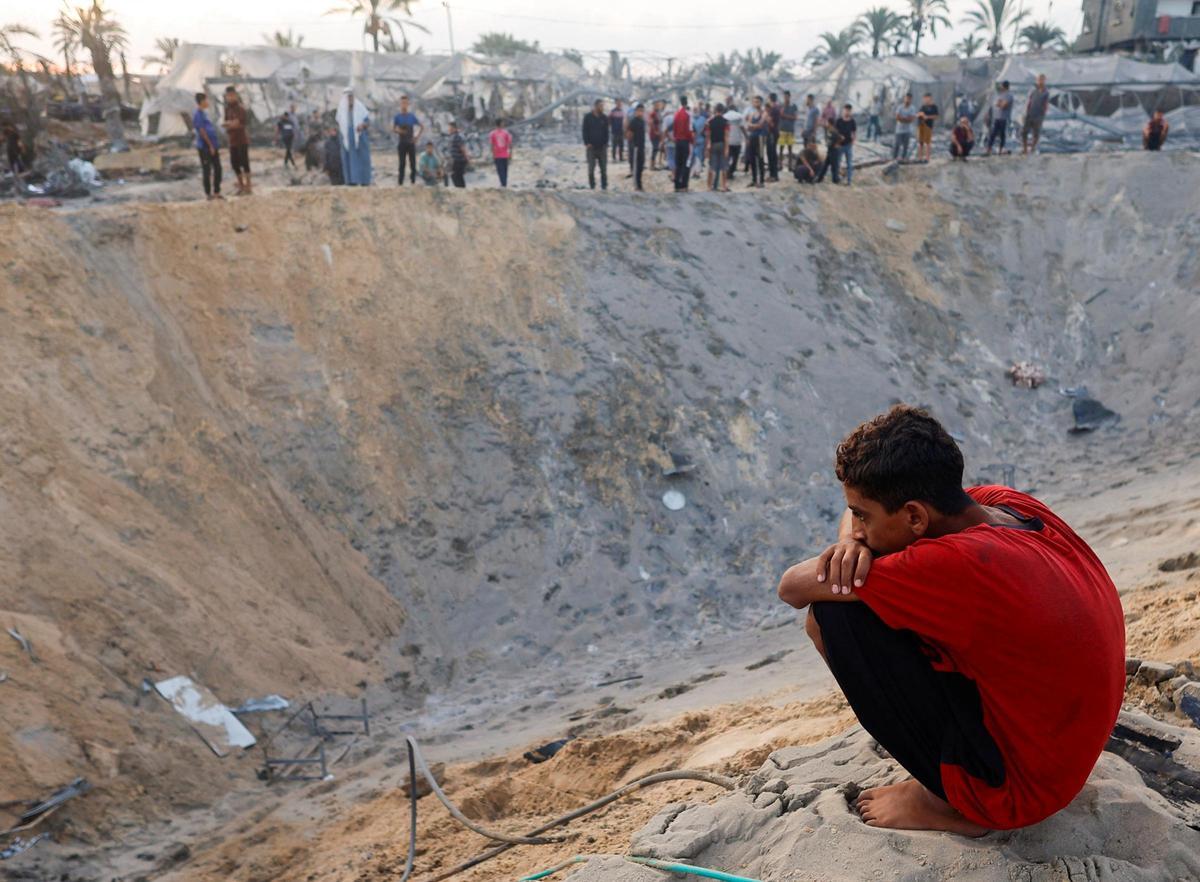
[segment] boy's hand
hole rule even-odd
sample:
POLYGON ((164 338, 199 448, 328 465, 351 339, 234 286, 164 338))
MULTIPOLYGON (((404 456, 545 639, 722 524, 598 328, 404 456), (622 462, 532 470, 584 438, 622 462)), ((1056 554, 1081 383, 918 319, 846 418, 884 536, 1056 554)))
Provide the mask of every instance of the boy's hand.
POLYGON ((850 594, 853 588, 860 588, 864 583, 873 561, 873 554, 865 544, 853 539, 843 539, 828 548, 817 558, 817 582, 831 582, 831 591, 835 594, 850 594))

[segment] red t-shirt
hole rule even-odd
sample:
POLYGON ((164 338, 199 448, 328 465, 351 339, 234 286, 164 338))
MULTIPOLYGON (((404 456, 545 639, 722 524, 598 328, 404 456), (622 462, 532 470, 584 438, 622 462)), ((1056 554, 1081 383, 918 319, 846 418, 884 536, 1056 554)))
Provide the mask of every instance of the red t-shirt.
POLYGON ((987 486, 966 491, 981 505, 1005 505, 1020 515, 1040 519, 1041 529, 980 525, 939 538, 919 540, 902 551, 876 559, 859 596, 890 627, 914 631, 941 656, 934 668, 959 672, 975 681, 981 696, 984 723, 1003 756, 1006 774, 1004 784, 993 788, 956 765, 942 764, 941 775, 948 801, 971 821, 995 829, 1010 829, 1035 823, 1062 809, 1079 793, 1108 739, 1123 699, 1125 640, 1123 611, 1114 585, 1095 553, 1050 509, 1032 497, 1004 487, 987 486))
POLYGON ((690 114, 686 109, 681 107, 674 115, 672 126, 673 130, 673 136, 676 141, 682 140, 687 141, 692 140, 693 136, 690 114))
POLYGON ((505 129, 494 129, 490 135, 490 142, 494 159, 505 159, 510 158, 510 152, 513 139, 511 134, 505 129))

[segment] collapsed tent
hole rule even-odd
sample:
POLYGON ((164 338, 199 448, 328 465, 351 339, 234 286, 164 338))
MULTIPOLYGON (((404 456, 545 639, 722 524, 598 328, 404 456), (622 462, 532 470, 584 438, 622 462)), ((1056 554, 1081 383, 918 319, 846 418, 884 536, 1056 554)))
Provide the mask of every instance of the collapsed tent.
POLYGON ((858 113, 866 111, 878 99, 886 110, 882 115, 885 131, 894 128, 892 114, 886 111, 899 103, 906 92, 912 92, 918 99, 927 90, 940 105, 949 106, 954 98, 956 87, 955 79, 940 79, 915 59, 909 57, 891 56, 886 58, 848 57, 835 60, 816 69, 810 76, 782 85, 796 96, 812 94, 821 102, 830 97, 837 104, 850 103, 858 113))
POLYGON ((606 78, 590 77, 581 65, 561 55, 532 53, 505 58, 479 58, 461 53, 454 56, 269 47, 236 47, 184 44, 178 48, 173 68, 158 84, 157 94, 143 105, 139 122, 145 136, 177 136, 189 133, 195 93, 207 90, 218 101, 225 85, 236 84, 253 117, 260 121, 276 117, 294 103, 302 114, 331 111, 344 87, 352 85, 366 105, 388 118, 402 95, 411 95, 426 112, 445 111, 477 119, 505 115, 521 118, 557 101, 583 86, 609 90, 615 86, 606 78))

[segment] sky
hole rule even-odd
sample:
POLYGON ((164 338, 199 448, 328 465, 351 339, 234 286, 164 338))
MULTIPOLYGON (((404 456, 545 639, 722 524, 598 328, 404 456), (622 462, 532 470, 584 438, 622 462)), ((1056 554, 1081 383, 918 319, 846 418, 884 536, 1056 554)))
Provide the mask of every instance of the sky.
MULTIPOLYGON (((576 49, 584 52, 590 66, 601 66, 607 50, 615 49, 634 58, 661 64, 668 56, 693 62, 721 52, 756 47, 781 52, 786 59, 799 61, 816 43, 820 32, 845 27, 865 8, 881 4, 902 12, 908 0, 794 0, 785 4, 748 4, 726 0, 538 0, 449 0, 455 49, 466 50, 480 33, 500 30, 539 44, 545 49, 576 49)), ((130 71, 142 71, 141 56, 152 53, 156 37, 173 36, 195 43, 262 44, 264 33, 290 29, 304 37, 304 46, 338 49, 364 48, 361 19, 323 14, 344 0, 212 0, 184 3, 173 0, 105 0, 105 5, 127 29, 131 41, 130 71)), ((58 11, 51 0, 0 0, 0 24, 21 23, 42 31, 42 40, 25 39, 21 44, 54 58, 49 22, 58 11)), ((413 19, 430 32, 413 31, 410 40, 428 53, 446 53, 452 45, 443 0, 413 0, 413 19)), ((1051 19, 1074 38, 1082 20, 1080 0, 1020 0, 1036 20, 1051 19)), ((956 23, 977 0, 949 0, 953 29, 922 41, 922 52, 946 51, 969 30, 956 23)))

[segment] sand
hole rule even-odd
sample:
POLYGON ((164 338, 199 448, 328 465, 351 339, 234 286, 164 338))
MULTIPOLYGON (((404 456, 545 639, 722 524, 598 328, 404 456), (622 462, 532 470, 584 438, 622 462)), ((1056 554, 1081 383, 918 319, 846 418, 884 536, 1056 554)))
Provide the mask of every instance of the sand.
MULTIPOLYGON (((33 799, 80 774, 98 786, 54 822, 55 839, 12 865, 24 873, 60 865, 91 878, 173 871, 181 878, 352 878, 393 865, 404 847, 397 784, 399 735, 413 730, 451 770, 456 794, 520 828, 546 814, 503 795, 509 772, 535 789, 550 767, 523 768, 520 750, 571 731, 589 739, 648 738, 657 763, 756 764, 773 748, 836 734, 847 721, 827 714, 829 681, 772 588, 781 569, 828 537, 841 502, 828 462, 845 428, 901 399, 929 405, 962 440, 970 479, 998 479, 1004 463, 1093 540, 1126 595, 1131 652, 1164 659, 1195 658, 1195 569, 1157 569, 1196 550, 1198 374, 1180 355, 1197 332, 1198 238, 1190 192, 1171 183, 1196 173, 1196 157, 1124 155, 903 168, 897 177, 863 174, 854 187, 688 196, 527 189, 513 192, 285 187, 224 204, 123 204, 54 211, 0 207, 0 310, 0 623, 30 637, 42 661, 28 660, 14 641, 0 642, 0 802, 33 799), (346 705, 366 695, 379 724, 328 785, 264 789, 252 753, 219 761, 141 681, 189 673, 227 703, 270 692, 346 705), (1072 437, 1071 401, 1057 389, 1081 385, 1121 415, 1120 422, 1072 437), (1050 378, 1038 391, 1011 387, 1003 371, 1017 359, 1035 360, 1050 378), (700 737, 664 738, 690 714, 712 714, 700 737), (660 501, 669 488, 685 494, 686 508, 672 513, 660 501), (597 682, 633 672, 644 679, 601 691, 597 682), (663 473, 677 457, 696 465, 682 476, 663 473), (787 649, 792 653, 752 672, 748 665, 787 649)), ((676 792, 641 794, 592 846, 616 850, 676 792)), ((583 797, 627 781, 640 760, 612 759, 563 776, 583 797)), ((431 811, 426 860, 445 865, 483 844, 442 829, 431 811)), ((527 870, 562 853, 513 851, 500 869, 527 870)))

